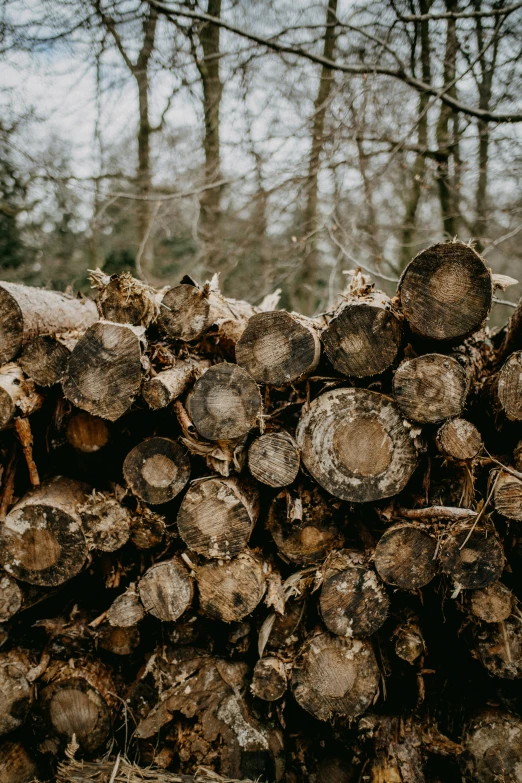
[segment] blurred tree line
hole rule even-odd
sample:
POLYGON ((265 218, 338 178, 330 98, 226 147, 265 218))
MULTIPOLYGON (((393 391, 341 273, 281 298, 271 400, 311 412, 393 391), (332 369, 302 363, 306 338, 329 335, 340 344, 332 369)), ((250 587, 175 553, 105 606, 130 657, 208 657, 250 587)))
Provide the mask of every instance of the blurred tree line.
MULTIPOLYGON (((14 0, 2 0, 0 56, 7 75, 0 97, 0 264, 4 278, 57 287, 87 288, 86 269, 99 267, 110 273, 126 269, 156 285, 174 284, 186 273, 203 280, 217 270, 225 293, 257 301, 276 287, 283 290, 283 306, 311 313, 329 309, 344 286, 343 271, 360 266, 375 273, 379 286, 390 292, 407 261, 421 248, 443 238, 472 239, 496 271, 522 278, 522 110, 519 99, 522 82, 522 3, 503 0, 299 0, 179 0, 37 0, 23 7, 14 0), (66 71, 73 87, 59 87, 66 71)), ((510 289, 511 300, 522 291, 510 289)))

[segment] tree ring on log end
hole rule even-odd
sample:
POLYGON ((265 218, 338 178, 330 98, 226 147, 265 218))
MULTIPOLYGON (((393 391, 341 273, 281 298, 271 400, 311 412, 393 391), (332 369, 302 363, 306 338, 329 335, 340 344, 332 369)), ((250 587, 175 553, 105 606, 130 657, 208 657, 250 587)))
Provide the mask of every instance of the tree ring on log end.
POLYGON ((437 244, 420 252, 407 266, 399 283, 399 288, 402 310, 412 329, 425 338, 439 340, 462 339, 480 328, 489 313, 492 302, 492 283, 490 271, 480 256, 470 246, 457 242, 437 244))
POLYGON ((238 622, 254 611, 262 599, 266 588, 265 574, 262 561, 251 552, 247 551, 241 553, 234 559, 225 562, 213 561, 206 563, 198 568, 196 573, 199 595, 200 608, 206 615, 225 622, 238 622))
POLYGON ((398 523, 384 532, 375 549, 374 561, 376 569, 382 579, 388 584, 407 590, 416 590, 426 585, 433 579, 437 572, 437 565, 435 560, 436 548, 436 541, 426 530, 413 524, 407 524, 398 523))
POLYGON ((188 412, 199 434, 207 440, 233 440, 245 436, 255 425, 262 410, 261 396, 257 385, 247 372, 236 365, 224 362, 209 368, 196 382, 187 400, 188 412))
POLYGON ((5 569, 16 578, 28 583, 43 586, 53 586, 61 584, 76 575, 81 569, 87 556, 87 547, 84 535, 77 520, 59 507, 39 503, 13 510, 6 518, 0 531, 0 546, 5 569))
POLYGON ((149 568, 138 584, 140 599, 146 611, 161 620, 173 622, 181 616, 192 602, 193 594, 193 581, 187 569, 180 558, 175 558, 169 561, 160 562, 149 568))
POLYGON ((417 454, 412 440, 394 404, 382 395, 362 389, 334 389, 324 393, 311 403, 309 410, 302 416, 297 429, 297 441, 305 466, 319 484, 329 492, 340 499, 358 502, 367 502, 394 495, 402 490, 411 476, 417 464, 417 454))
POLYGON ((502 547, 494 532, 489 529, 476 527, 472 530, 472 522, 464 521, 455 525, 449 532, 441 547, 440 556, 442 571, 449 576, 464 589, 476 589, 485 587, 499 579, 503 571, 505 559, 502 547))
POLYGON ((304 323, 298 318, 284 311, 270 311, 256 314, 249 319, 247 326, 236 346, 236 362, 246 370, 257 383, 279 387, 293 382, 314 370, 318 363, 320 354, 320 342, 314 328, 304 323))
POLYGON ((199 287, 186 284, 181 284, 169 290, 165 295, 160 306, 160 315, 158 321, 159 326, 162 331, 171 337, 186 341, 191 341, 200 337, 210 327, 210 305, 207 297, 199 287))
POLYGON ((372 703, 378 691, 380 674, 371 644, 365 640, 356 640, 341 638, 328 633, 323 633, 306 642, 300 652, 292 677, 292 690, 299 705, 318 719, 325 721, 337 715, 353 718, 363 713, 372 703))
POLYGON ((399 409, 406 418, 421 423, 435 422, 460 415, 464 406, 468 389, 466 374, 461 365, 451 357, 440 354, 426 354, 405 362, 396 371, 393 380, 393 391, 399 409))
POLYGON ((22 311, 14 296, 10 293, 4 287, 0 286, 0 365, 7 363, 19 353, 22 347, 23 341, 23 318, 22 311))
POLYGON ((153 505, 165 503, 171 500, 179 494, 188 482, 190 475, 190 462, 187 450, 175 441, 161 437, 151 437, 136 445, 128 454, 124 461, 123 472, 126 481, 132 492, 146 502, 153 505))
POLYGON ((498 378, 497 392, 499 401, 508 419, 515 421, 522 421, 522 351, 517 351, 509 356, 500 371, 498 378))
POLYGON ((111 728, 111 715, 108 705, 98 690, 91 685, 83 677, 71 677, 49 685, 40 694, 39 702, 47 715, 49 723, 57 734, 70 740, 74 734, 81 747, 86 751, 91 752, 97 749, 108 739, 111 728))

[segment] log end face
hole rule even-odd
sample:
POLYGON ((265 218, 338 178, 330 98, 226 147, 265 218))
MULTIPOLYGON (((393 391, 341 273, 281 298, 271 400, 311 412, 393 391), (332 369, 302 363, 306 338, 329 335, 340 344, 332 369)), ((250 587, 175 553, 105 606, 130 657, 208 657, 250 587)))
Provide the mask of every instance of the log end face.
POLYGON ((427 585, 435 576, 437 572, 435 557, 437 547, 435 539, 425 530, 412 524, 399 524, 387 530, 380 539, 375 550, 374 561, 376 569, 380 577, 388 584, 407 590, 416 590, 427 585))
POLYGON ((499 401, 508 419, 515 421, 522 421, 522 351, 518 351, 510 355, 499 372, 497 387, 497 392, 499 401))
POLYGON ((239 366, 243 367, 257 383, 280 387, 296 381, 315 369, 320 358, 320 342, 313 328, 305 324, 285 311, 272 311, 255 314, 251 317, 246 328, 236 346, 236 360, 239 366))
POLYGON ((472 530, 470 522, 457 523, 447 536, 441 547, 440 556, 441 570, 464 589, 473 589, 483 588, 499 579, 503 571, 505 562, 503 550, 496 536, 492 531, 477 527, 472 530))
POLYGON ((356 304, 348 304, 330 322, 328 326, 322 333, 321 338, 327 355, 334 368, 343 375, 361 378, 377 375, 389 368, 395 361, 401 344, 402 332, 400 322, 390 310, 361 302, 356 304))
POLYGON ((53 337, 46 335, 32 338, 24 347, 19 359, 19 363, 25 374, 41 387, 48 387, 60 382, 66 371, 70 352, 67 347, 53 337))
POLYGON ((49 725, 54 733, 70 742, 74 734, 81 748, 88 752, 92 752, 100 748, 109 738, 111 727, 111 714, 107 703, 99 691, 80 676, 61 680, 46 687, 42 692, 39 700, 49 725))
POLYGON ((198 568, 196 577, 199 591, 200 607, 203 612, 209 616, 227 623, 241 621, 255 609, 263 598, 266 586, 265 575, 262 562, 255 556, 249 552, 244 552, 228 562, 209 562, 198 568))
POLYGON ((436 439, 437 445, 440 452, 446 456, 461 461, 470 460, 477 456, 481 451, 483 447, 483 442, 480 433, 472 423, 462 418, 455 418, 446 422, 439 428, 436 439))
POLYGON ((258 438, 251 444, 248 454, 248 463, 251 474, 262 483, 275 488, 289 485, 295 480, 299 472, 300 460, 298 449, 293 439, 286 433, 269 433, 258 438))
POLYGON ((71 416, 67 424, 66 433, 67 440, 72 447, 85 453, 94 453, 98 451, 108 443, 109 437, 109 430, 107 425, 104 420, 100 418, 83 411, 81 411, 71 416))
POLYGON ((479 329, 489 314, 492 302, 492 283, 490 271, 480 256, 469 246, 459 242, 437 244, 420 252, 405 269, 399 284, 399 291, 402 310, 412 329, 425 338, 437 340, 449 340, 462 339, 479 329))
POLYGON ((138 586, 140 598, 144 608, 148 613, 160 620, 174 622, 184 613, 191 603, 193 598, 193 581, 181 559, 175 558, 171 560, 159 563, 151 567, 141 579, 138 586))
POLYGON ((468 390, 467 380, 465 371, 455 359, 441 354, 425 354, 402 364, 395 373, 393 381, 393 390, 396 401, 403 415, 408 419, 421 423, 435 422, 460 415, 464 406, 468 390))
POLYGON ((127 484, 134 494, 151 505, 159 505, 170 501, 180 493, 187 483, 190 477, 190 461, 187 451, 175 441, 161 437, 152 437, 143 441, 133 448, 124 460, 123 473, 127 484))
POLYGON ((181 284, 169 290, 165 295, 160 306, 160 313, 158 321, 160 329, 170 337, 186 341, 192 341, 201 337, 210 326, 210 306, 208 298, 199 287, 186 284, 181 284))

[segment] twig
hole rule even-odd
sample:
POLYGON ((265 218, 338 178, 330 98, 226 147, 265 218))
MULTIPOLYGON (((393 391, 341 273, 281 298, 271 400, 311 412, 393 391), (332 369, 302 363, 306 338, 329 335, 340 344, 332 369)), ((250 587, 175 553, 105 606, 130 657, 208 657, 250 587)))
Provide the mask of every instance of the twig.
POLYGON ((32 486, 36 487, 40 485, 40 481, 37 467, 32 454, 33 438, 30 423, 28 418, 17 417, 15 420, 15 427, 17 435, 20 441, 29 472, 29 478, 32 486))
POLYGON ((459 548, 459 551, 463 549, 466 544, 469 540, 476 526, 484 514, 486 509, 488 506, 494 491, 497 482, 500 475, 500 471, 495 478, 493 485, 490 491, 482 508, 476 518, 466 538, 463 543, 459 548))
POLYGON ((3 480, 0 498, 0 522, 5 519, 8 509, 12 503, 14 494, 14 485, 16 472, 17 458, 16 442, 13 443, 8 463, 3 476, 3 480))
POLYGON ((409 519, 434 519, 455 521, 477 516, 477 512, 470 509, 464 508, 441 506, 432 506, 427 508, 415 509, 409 509, 399 508, 398 511, 399 516, 409 519))

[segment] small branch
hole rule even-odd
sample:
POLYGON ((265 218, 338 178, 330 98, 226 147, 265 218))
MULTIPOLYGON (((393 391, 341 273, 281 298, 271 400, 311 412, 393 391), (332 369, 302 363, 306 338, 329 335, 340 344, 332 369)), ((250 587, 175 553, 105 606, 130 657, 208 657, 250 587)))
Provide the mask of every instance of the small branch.
POLYGON ((438 506, 433 506, 419 509, 412 509, 398 508, 398 516, 408 519, 416 519, 420 520, 429 519, 456 521, 473 517, 477 517, 477 512, 470 509, 454 507, 438 506))
POLYGON ((0 496, 0 521, 6 520, 5 519, 7 512, 12 503, 14 495, 14 485, 16 473, 17 461, 17 453, 16 442, 13 443, 9 458, 3 477, 3 481, 0 496))
POLYGON ((15 427, 17 435, 20 441, 29 472, 29 477, 32 487, 40 486, 40 481, 36 463, 34 462, 32 450, 33 442, 33 438, 31 429, 29 419, 19 417, 15 419, 15 427))

